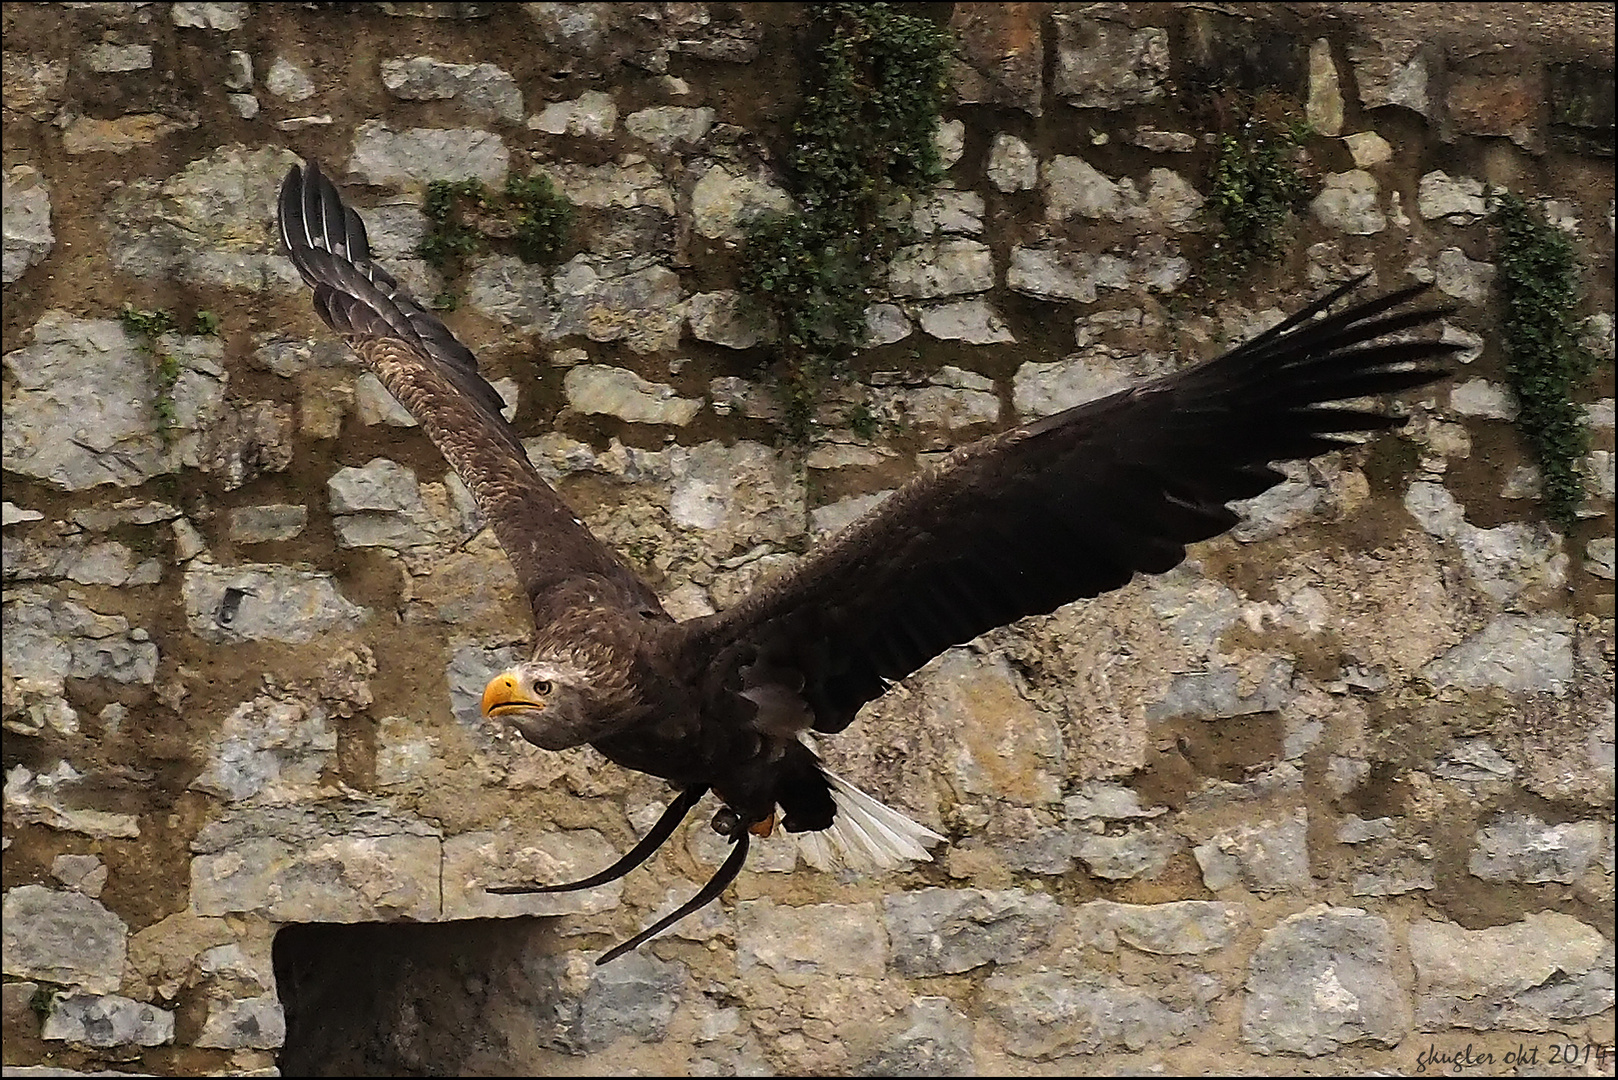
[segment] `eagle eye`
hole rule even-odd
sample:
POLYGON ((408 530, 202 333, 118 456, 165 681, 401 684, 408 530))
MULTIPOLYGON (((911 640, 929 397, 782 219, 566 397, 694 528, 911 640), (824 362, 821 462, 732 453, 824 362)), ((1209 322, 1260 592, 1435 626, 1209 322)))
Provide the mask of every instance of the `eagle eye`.
POLYGON ((534 681, 533 686, 535 693, 542 696, 550 694, 553 688, 551 681, 542 679, 534 681))

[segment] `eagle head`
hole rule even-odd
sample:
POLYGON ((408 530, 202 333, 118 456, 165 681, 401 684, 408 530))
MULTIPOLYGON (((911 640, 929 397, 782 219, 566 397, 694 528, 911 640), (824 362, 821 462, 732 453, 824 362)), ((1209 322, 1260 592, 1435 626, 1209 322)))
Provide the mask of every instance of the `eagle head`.
POLYGON ((560 750, 582 744, 611 733, 625 722, 620 709, 600 691, 604 689, 590 669, 573 659, 537 657, 501 672, 488 682, 481 699, 482 716, 499 720, 516 729, 526 741, 542 749, 560 750))

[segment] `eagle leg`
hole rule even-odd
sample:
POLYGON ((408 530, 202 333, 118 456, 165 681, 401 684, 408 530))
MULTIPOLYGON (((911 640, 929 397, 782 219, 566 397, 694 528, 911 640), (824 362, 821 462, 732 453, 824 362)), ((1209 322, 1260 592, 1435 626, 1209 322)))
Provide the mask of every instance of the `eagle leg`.
POLYGON ((745 861, 749 847, 748 832, 743 828, 732 836, 733 850, 711 879, 691 900, 626 941, 614 947, 597 959, 596 964, 603 965, 634 949, 670 926, 716 899, 738 874, 745 861))
POLYGON ((665 811, 649 832, 637 844, 633 849, 605 870, 584 879, 564 884, 533 886, 515 885, 486 887, 485 892, 501 895, 549 893, 581 890, 610 882, 624 876, 647 859, 668 839, 685 816, 707 791, 705 784, 684 789, 665 811))

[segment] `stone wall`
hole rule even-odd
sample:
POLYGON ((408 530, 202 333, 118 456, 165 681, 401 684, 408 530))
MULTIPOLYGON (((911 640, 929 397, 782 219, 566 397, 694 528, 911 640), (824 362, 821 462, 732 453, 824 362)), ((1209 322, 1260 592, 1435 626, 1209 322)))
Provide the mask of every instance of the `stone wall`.
POLYGON ((959 38, 955 96, 936 137, 949 172, 870 312, 871 339, 807 448, 782 445, 767 379, 771 329, 736 293, 743 225, 792 201, 775 162, 798 96, 801 7, 739 4, 176 4, 7 5, 4 11, 4 1061, 180 1074, 350 1072, 932 1073, 1414 1071, 1468 1048, 1485 1072, 1551 1070, 1563 1045, 1594 1075, 1613 1039, 1613 85, 1611 5, 1561 5, 1553 19, 1514 5, 1241 5, 927 5, 959 38), (482 885, 593 872, 650 825, 670 792, 583 749, 555 755, 497 739, 478 720, 474 695, 526 637, 512 574, 460 484, 402 411, 323 329, 271 231, 275 185, 300 155, 320 159, 367 218, 375 252, 417 295, 464 294, 448 321, 478 352, 537 464, 593 528, 641 567, 682 618, 726 606, 950 447, 1223 350, 1352 271, 1372 270, 1378 288, 1428 280, 1456 306, 1443 334, 1468 345, 1452 383, 1408 397, 1403 432, 1299 467, 1177 570, 954 648, 872 706, 825 749, 835 769, 951 838, 935 863, 893 875, 819 874, 773 838, 720 903, 614 965, 589 960, 694 891, 723 853, 703 817, 624 882, 563 897, 494 897, 482 885), (1503 381, 1484 185, 1536 200, 1584 258, 1588 341, 1605 357, 1587 398, 1589 500, 1570 534, 1546 525, 1503 381), (1291 99, 1313 124, 1304 165, 1317 190, 1281 260, 1225 294, 1205 275, 1210 80, 1291 99), (427 181, 545 172, 576 207, 575 239, 554 268, 486 254, 448 283, 417 258, 427 181), (118 321, 123 305, 220 316, 219 335, 173 333, 150 347, 118 321), (879 420, 868 438, 847 421, 857 405, 879 420))

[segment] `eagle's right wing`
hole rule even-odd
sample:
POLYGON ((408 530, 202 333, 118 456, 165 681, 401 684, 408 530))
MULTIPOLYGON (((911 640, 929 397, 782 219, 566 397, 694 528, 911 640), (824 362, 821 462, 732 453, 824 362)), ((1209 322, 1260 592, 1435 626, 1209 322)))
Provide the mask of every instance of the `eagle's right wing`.
POLYGON ((418 422, 469 489, 503 547, 537 616, 548 598, 567 582, 586 577, 619 592, 617 603, 661 612, 655 594, 608 548, 596 539, 533 468, 517 435, 500 413, 503 403, 491 385, 479 374, 475 357, 438 318, 402 290, 395 279, 371 260, 364 224, 356 212, 344 204, 335 187, 312 161, 306 169, 291 168, 279 196, 279 226, 288 254, 313 292, 316 310, 418 422))

